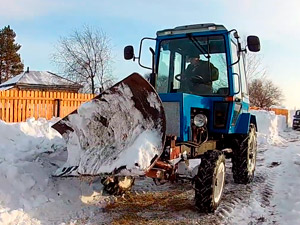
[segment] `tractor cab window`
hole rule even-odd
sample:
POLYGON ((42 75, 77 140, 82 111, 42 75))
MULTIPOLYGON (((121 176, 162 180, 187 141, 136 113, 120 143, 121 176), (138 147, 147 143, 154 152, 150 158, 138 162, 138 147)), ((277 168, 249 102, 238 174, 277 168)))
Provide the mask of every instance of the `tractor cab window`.
POLYGON ((240 97, 241 97, 240 86, 239 78, 237 77, 240 76, 240 68, 238 63, 236 63, 238 60, 238 51, 237 44, 232 40, 231 39, 231 43, 232 61, 233 64, 232 69, 233 73, 238 75, 238 76, 234 76, 233 85, 234 92, 239 92, 238 95, 240 97))
POLYGON ((190 37, 178 39, 165 40, 160 43, 158 67, 157 90, 160 93, 178 92, 199 95, 228 95, 229 90, 228 86, 227 63, 226 58, 224 37, 221 35, 216 36, 208 36, 190 37))
POLYGON ((246 75, 245 60, 245 54, 243 51, 241 54, 241 58, 239 64, 240 65, 241 79, 242 92, 244 95, 248 95, 248 88, 246 75))
POLYGON ((168 82, 170 63, 170 52, 169 50, 165 50, 160 53, 160 61, 158 69, 159 73, 159 75, 156 84, 156 88, 159 94, 160 93, 167 93, 168 91, 168 82))

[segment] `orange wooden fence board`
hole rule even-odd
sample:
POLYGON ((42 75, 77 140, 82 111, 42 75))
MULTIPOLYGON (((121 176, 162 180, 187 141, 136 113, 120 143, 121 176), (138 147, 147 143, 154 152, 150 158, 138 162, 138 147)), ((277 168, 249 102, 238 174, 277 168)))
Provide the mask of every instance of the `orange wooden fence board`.
MULTIPOLYGON (((288 121, 289 115, 288 117, 289 113, 289 110, 287 109, 271 108, 265 110, 270 111, 274 111, 276 115, 281 115, 286 116, 286 121, 288 121)), ((260 110, 260 108, 258 107, 250 107, 250 109, 256 110, 260 110)))
POLYGON ((53 117, 63 117, 67 115, 78 108, 81 104, 93 98, 94 94, 68 93, 67 92, 35 91, 9 90, 6 91, 0 91, 0 119, 7 122, 20 122, 32 117, 38 118, 42 117, 49 120, 53 117), (59 112, 59 115, 56 114, 59 112))

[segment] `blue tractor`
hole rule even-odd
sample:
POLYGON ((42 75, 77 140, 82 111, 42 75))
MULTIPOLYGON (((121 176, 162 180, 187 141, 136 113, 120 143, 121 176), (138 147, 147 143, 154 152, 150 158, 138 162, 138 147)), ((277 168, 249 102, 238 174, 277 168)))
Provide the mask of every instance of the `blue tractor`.
POLYGON ((260 43, 257 36, 247 36, 247 49, 240 42, 238 32, 234 29, 228 31, 223 25, 209 24, 196 24, 158 31, 156 38, 142 38, 138 57, 134 55, 133 46, 125 46, 124 53, 125 60, 136 59, 141 66, 142 47, 144 40, 149 39, 157 41, 155 50, 151 48, 152 60, 151 74, 147 77, 148 81, 138 74, 134 73, 103 92, 52 126, 61 133, 68 143, 68 150, 72 153, 63 168, 59 168, 54 175, 59 176, 90 175, 102 176, 101 181, 106 191, 111 194, 120 194, 130 189, 134 182, 135 174, 145 175, 154 179, 157 184, 184 179, 190 180, 194 184, 196 206, 202 212, 213 212, 219 205, 222 197, 225 181, 225 156, 231 157, 233 178, 236 183, 246 184, 252 181, 256 164, 257 145, 256 138, 257 125, 255 116, 249 112, 249 98, 245 67, 246 49, 254 52, 260 51, 260 43), (149 145, 150 139, 155 141, 149 145))
MULTIPOLYGON (((209 24, 198 24, 177 27, 158 31, 157 33, 155 50, 151 49, 152 55, 152 73, 147 78, 158 93, 164 108, 166 120, 166 140, 163 153, 154 165, 147 175, 160 181, 185 178, 191 178, 195 188, 195 203, 201 212, 213 212, 220 203, 225 181, 225 156, 232 157, 232 170, 234 181, 241 184, 247 184, 253 180, 256 163, 257 146, 256 137, 257 126, 256 117, 249 112, 249 96, 245 66, 245 59, 247 51, 258 52, 260 48, 259 38, 255 36, 247 36, 247 46, 243 47, 239 39, 238 33, 235 29, 227 30, 223 25, 209 24)), ((136 58, 132 45, 124 48, 124 58, 136 60, 142 66, 140 58, 143 41, 149 38, 145 38, 141 41, 139 54, 136 58)))

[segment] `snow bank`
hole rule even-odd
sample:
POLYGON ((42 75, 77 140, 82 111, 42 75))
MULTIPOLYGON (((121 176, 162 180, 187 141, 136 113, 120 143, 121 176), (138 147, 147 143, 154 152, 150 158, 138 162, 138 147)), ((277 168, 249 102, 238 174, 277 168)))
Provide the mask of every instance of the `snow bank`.
POLYGON ((0 181, 0 224, 8 225, 15 224, 73 224, 76 218, 94 217, 94 213, 99 214, 99 208, 95 206, 91 210, 89 205, 85 204, 80 200, 85 196, 89 196, 95 191, 100 192, 101 188, 100 181, 90 186, 87 182, 83 182, 76 178, 70 178, 66 180, 53 178, 52 175, 54 171, 65 163, 67 157, 66 144, 64 140, 58 132, 50 127, 58 120, 47 121, 44 119, 35 120, 30 118, 27 122, 10 124, 0 121, 0 181))
POLYGON ((291 110, 289 111, 288 126, 291 127, 292 127, 292 125, 294 117, 296 110, 291 110))
MULTIPOLYGON (((65 144, 60 134, 51 128, 55 120, 49 122, 44 119, 35 120, 30 118, 27 122, 8 124, 0 120, 0 131, 1 135, 0 140, 0 178, 1 182, 0 187, 0 224, 16 224, 21 221, 28 220, 29 216, 24 213, 24 211, 41 205, 49 200, 49 193, 42 193, 49 184, 49 174, 47 174, 47 168, 43 168, 43 162, 40 162, 41 154, 48 152, 55 152, 56 149, 62 148, 65 144)), ((34 220, 30 220, 32 224, 35 224, 34 220)))
MULTIPOLYGON (((87 182, 81 181, 77 178, 59 179, 52 178, 51 175, 58 168, 64 164, 67 158, 66 144, 61 136, 51 127, 55 120, 51 121, 29 119, 27 122, 10 124, 0 121, 0 187, 0 224, 69 224, 73 221, 79 218, 91 218, 96 214, 101 216, 100 208, 95 205, 90 206, 82 202, 83 196, 90 196, 96 191, 100 192, 101 188, 100 182, 95 182, 90 186, 87 182)), ((271 112, 261 111, 251 111, 257 116, 258 130, 258 139, 260 143, 265 144, 271 143, 272 144, 285 142, 280 136, 280 132, 285 129, 285 119, 281 116, 277 116, 271 112)), ((151 148, 150 143, 157 140, 149 140, 149 133, 146 132, 131 144, 140 149, 146 149, 151 148)), ((138 153, 140 163, 143 164, 142 159, 148 160, 153 156, 145 154, 145 150, 138 153)), ((126 158, 126 162, 134 163, 133 158, 126 158)))
POLYGON ((272 144, 277 145, 284 144, 285 140, 280 136, 280 132, 285 130, 287 127, 286 121, 286 117, 282 115, 275 115, 275 112, 271 111, 259 110, 251 110, 252 114, 256 115, 257 124, 258 128, 258 144, 272 144))
POLYGON ((0 162, 8 162, 10 163, 19 162, 20 160, 32 158, 43 152, 50 151, 54 151, 56 146, 60 144, 63 145, 64 143, 61 138, 60 134, 51 128, 51 126, 55 121, 48 122, 44 119, 35 120, 34 118, 26 120, 28 122, 17 123, 13 123, 9 124, 4 122, 0 120, 1 145, 0 146, 0 162))

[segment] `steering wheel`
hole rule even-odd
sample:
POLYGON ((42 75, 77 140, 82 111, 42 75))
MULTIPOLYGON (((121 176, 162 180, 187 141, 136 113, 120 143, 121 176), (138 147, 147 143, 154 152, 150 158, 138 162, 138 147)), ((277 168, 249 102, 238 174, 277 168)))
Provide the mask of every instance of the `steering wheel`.
MULTIPOLYGON (((189 78, 192 82, 201 84, 205 83, 203 77, 200 75, 196 75, 198 76, 195 76, 191 78, 189 78)), ((179 75, 175 75, 175 79, 180 82, 182 82, 183 79, 181 78, 181 74, 177 74, 179 75)))
POLYGON ((193 82, 201 84, 205 83, 203 77, 200 75, 198 75, 191 78, 192 83, 193 82))

